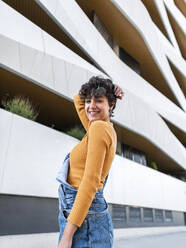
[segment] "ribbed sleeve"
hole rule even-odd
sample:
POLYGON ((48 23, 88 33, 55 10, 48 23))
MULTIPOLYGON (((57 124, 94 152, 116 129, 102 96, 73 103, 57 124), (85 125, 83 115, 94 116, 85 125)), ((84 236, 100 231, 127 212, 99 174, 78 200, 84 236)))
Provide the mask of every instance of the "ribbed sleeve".
POLYGON ((74 96, 74 102, 76 110, 81 121, 86 131, 88 130, 89 122, 89 120, 87 116, 86 115, 84 107, 84 104, 82 100, 79 95, 80 94, 74 96))
POLYGON ((91 204, 96 192, 97 192, 100 181, 106 153, 109 149, 112 140, 109 133, 109 128, 107 123, 98 119, 97 121, 92 122, 88 130, 88 141, 87 154, 85 168, 83 177, 79 186, 78 190, 73 207, 69 215, 68 220, 74 224, 80 227, 88 212, 88 210, 91 204))

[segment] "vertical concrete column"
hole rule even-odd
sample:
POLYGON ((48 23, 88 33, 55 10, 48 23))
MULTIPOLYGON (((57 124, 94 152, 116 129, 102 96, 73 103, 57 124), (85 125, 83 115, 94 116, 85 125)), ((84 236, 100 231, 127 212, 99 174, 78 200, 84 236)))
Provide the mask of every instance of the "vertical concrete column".
POLYGON ((167 223, 166 222, 165 210, 163 210, 163 223, 167 223))
POLYGON ((144 215, 143 208, 140 208, 140 210, 141 222, 142 224, 144 221, 144 215))
POLYGON ((157 222, 155 220, 155 209, 152 209, 153 219, 153 223, 157 222))
POLYGON ((129 210, 130 212, 129 207, 130 206, 126 206, 126 223, 129 223, 130 222, 129 215, 129 210))
POLYGON ((113 207, 112 209, 112 204, 110 202, 108 205, 108 209, 112 219, 113 214, 112 211, 113 207))
POLYGON ((115 42, 117 41, 113 40, 113 50, 118 57, 119 57, 119 45, 115 42))

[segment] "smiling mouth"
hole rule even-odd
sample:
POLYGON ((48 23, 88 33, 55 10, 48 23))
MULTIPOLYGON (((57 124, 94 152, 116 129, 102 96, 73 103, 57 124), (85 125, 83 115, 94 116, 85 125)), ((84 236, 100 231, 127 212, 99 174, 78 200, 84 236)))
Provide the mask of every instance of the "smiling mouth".
POLYGON ((93 111, 89 112, 90 115, 94 115, 93 116, 98 114, 100 112, 98 111, 93 111))

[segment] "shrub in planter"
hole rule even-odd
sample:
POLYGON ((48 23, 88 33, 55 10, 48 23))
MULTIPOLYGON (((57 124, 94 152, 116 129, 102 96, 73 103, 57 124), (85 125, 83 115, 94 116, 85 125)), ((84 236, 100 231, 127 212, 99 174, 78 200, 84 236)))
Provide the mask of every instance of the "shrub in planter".
POLYGON ((6 110, 19 115, 26 118, 35 121, 39 113, 38 112, 30 101, 29 98, 21 96, 15 96, 11 99, 3 99, 1 103, 5 109, 6 110))
POLYGON ((118 147, 117 146, 116 153, 116 154, 122 156, 122 153, 120 148, 118 147))
POLYGON ((67 134, 76 138, 80 140, 84 137, 85 133, 85 130, 82 128, 78 126, 76 126, 70 129, 71 130, 66 131, 67 134))
POLYGON ((158 170, 158 167, 156 163, 155 162, 151 162, 151 168, 156 169, 154 170, 158 170))

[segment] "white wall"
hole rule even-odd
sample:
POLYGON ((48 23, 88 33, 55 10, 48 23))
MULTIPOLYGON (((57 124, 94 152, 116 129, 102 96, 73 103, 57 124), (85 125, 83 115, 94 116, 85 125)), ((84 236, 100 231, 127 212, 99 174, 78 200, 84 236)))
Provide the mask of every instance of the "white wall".
POLYGON ((45 126, 6 111, 0 109, 0 119, 4 120, 0 124, 0 136, 1 138, 0 143, 1 147, 0 160, 0 193, 11 194, 53 197, 57 197, 57 188, 58 184, 56 180, 56 174, 62 163, 65 156, 77 142, 75 139, 63 133, 61 133, 45 126), (3 129, 3 125, 11 123, 12 121, 12 126, 8 125, 3 129))
POLYGON ((167 209, 171 210, 182 211, 186 211, 186 183, 179 180, 168 175, 166 175, 153 169, 149 168, 117 155, 116 155, 110 172, 107 186, 105 189, 105 195, 108 201, 108 202, 120 204, 139 206, 153 208, 167 209))
MULTIPOLYGON (((1 150, 0 157, 0 194, 10 194, 56 198, 58 185, 57 181, 55 180, 57 172, 63 160, 66 153, 70 151, 79 141, 63 133, 54 130, 42 125, 19 116, 0 109, 0 119, 4 120, 0 124, 0 137, 2 137, 0 141, 1 150), (4 128, 6 123, 7 129, 4 128)), ((130 205, 135 205, 154 208, 168 209, 180 211, 186 211, 186 183, 163 174, 159 172, 141 165, 129 160, 116 155, 113 163, 105 193, 106 198, 109 202, 130 205)))

